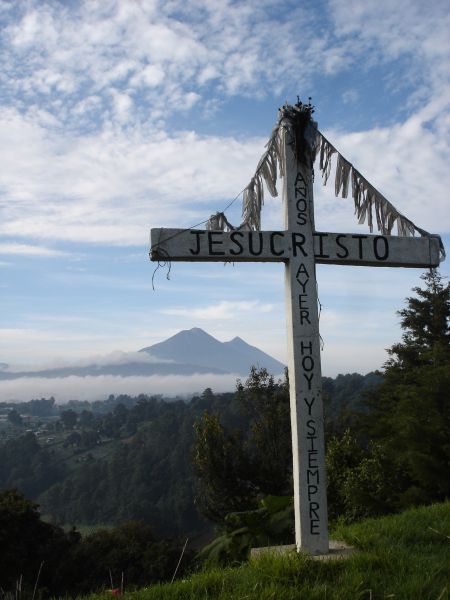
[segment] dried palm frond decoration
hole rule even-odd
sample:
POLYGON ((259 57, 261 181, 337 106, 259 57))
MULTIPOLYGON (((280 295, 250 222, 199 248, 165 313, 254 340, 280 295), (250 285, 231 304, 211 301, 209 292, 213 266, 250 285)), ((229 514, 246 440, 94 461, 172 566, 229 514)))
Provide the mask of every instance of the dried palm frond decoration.
POLYGON ((278 196, 277 179, 284 176, 285 170, 283 146, 284 137, 289 129, 289 139, 292 139, 297 160, 306 164, 312 168, 317 155, 319 156, 319 166, 324 186, 328 183, 331 174, 332 158, 336 154, 336 164, 334 176, 335 195, 346 199, 350 190, 354 203, 356 217, 360 224, 367 222, 370 232, 374 231, 374 225, 384 235, 391 235, 395 224, 399 236, 417 236, 438 237, 440 244, 441 262, 446 256, 441 238, 423 230, 402 214, 345 158, 317 128, 317 123, 311 118, 314 111, 310 98, 307 105, 299 101, 294 105, 285 104, 279 111, 278 120, 266 145, 266 149, 259 162, 253 176, 243 192, 242 213, 242 224, 237 227, 230 224, 223 213, 212 214, 206 228, 220 230, 261 230, 261 211, 264 200, 264 183, 269 193, 274 197, 278 196))

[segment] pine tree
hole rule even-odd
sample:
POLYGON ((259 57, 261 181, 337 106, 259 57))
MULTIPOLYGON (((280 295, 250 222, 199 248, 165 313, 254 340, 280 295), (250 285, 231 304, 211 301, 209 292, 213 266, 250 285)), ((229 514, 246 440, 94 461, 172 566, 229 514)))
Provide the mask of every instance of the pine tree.
POLYGON ((384 368, 385 379, 383 384, 368 397, 369 415, 366 421, 366 430, 370 439, 380 442, 398 473, 399 489, 396 508, 444 499, 450 496, 450 338, 449 326, 450 306, 450 286, 443 284, 442 278, 435 269, 421 277, 425 282, 425 289, 414 287, 415 297, 407 298, 405 308, 399 311, 403 331, 402 342, 393 345, 388 351, 390 357, 384 368))
POLYGON ((450 331, 449 327, 450 305, 450 286, 443 284, 442 278, 436 269, 431 269, 421 277, 426 285, 425 289, 418 287, 412 288, 418 297, 407 297, 407 307, 397 312, 401 317, 401 326, 403 330, 402 343, 395 344, 387 351, 391 357, 387 362, 385 366, 388 372, 393 369, 397 369, 409 372, 415 367, 428 366, 438 366, 448 364, 450 359, 450 331))

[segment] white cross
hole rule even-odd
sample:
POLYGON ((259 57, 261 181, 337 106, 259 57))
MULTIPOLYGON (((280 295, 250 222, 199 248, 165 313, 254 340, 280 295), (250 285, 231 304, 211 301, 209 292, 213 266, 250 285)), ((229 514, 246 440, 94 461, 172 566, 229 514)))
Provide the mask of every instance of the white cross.
POLYGON ((433 267, 439 265, 439 241, 432 237, 409 238, 379 235, 364 235, 317 232, 314 225, 312 170, 297 160, 289 136, 293 134, 287 129, 284 139, 285 171, 283 182, 283 199, 286 229, 282 231, 218 231, 171 229, 151 229, 152 260, 243 262, 285 262, 286 313, 293 463, 296 547, 313 554, 326 554, 329 550, 324 442, 324 425, 322 401, 319 326, 315 263, 328 264, 404 267, 433 267))

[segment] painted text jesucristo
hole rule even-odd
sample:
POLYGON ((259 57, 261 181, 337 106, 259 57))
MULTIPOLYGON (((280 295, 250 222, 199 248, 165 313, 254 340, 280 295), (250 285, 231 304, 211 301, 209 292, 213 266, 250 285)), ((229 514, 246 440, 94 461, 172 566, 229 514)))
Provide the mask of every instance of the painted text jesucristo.
MULTIPOLYGON (((305 245, 305 236, 299 232, 277 231, 268 232, 254 231, 233 231, 229 234, 219 231, 211 231, 189 230, 192 240, 189 250, 192 256, 210 256, 238 258, 240 256, 258 256, 267 254, 279 258, 294 256, 306 256, 305 245)), ((343 259, 348 258, 351 251, 355 250, 355 257, 361 260, 374 256, 377 261, 386 261, 389 256, 389 239, 385 236, 352 235, 342 234, 335 235, 327 233, 315 232, 314 236, 315 258, 327 259, 333 256, 343 259)))

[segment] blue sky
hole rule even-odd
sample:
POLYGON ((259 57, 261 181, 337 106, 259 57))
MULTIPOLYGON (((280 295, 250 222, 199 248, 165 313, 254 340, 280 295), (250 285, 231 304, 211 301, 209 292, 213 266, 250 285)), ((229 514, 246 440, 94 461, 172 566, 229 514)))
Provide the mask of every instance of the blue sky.
MULTIPOLYGON (((148 260, 148 240, 151 227, 189 227, 226 206, 249 182, 283 102, 312 97, 320 130, 396 208, 425 230, 441 235, 448 249, 449 238, 450 10, 447 2, 438 0, 428 5, 414 0, 253 1, 116 1, 0 1, 1 40, 0 105, 0 361, 15 366, 70 364, 118 351, 129 353, 164 339, 182 329, 201 327, 224 342, 236 335, 285 361, 284 287, 282 265, 173 264, 169 282, 161 269, 155 276, 155 292, 151 284, 154 267, 148 260)), ((322 370, 325 375, 379 369, 386 358, 385 349, 400 338, 397 311, 420 280, 420 270, 318 266, 323 351, 322 370)), ((0 400, 54 394, 62 399, 121 391, 152 392, 234 387, 231 380, 186 382, 156 381, 53 382, 54 387, 37 379, 0 384, 0 400)), ((368 227, 356 224, 351 199, 338 199, 318 180, 315 185, 316 226, 318 230, 365 233, 368 227)), ((282 228, 281 200, 267 195, 261 221, 264 229, 282 228)), ((240 223, 240 204, 237 200, 227 214, 232 223, 240 223)), ((441 274, 448 275, 448 262, 441 265, 441 274)))

